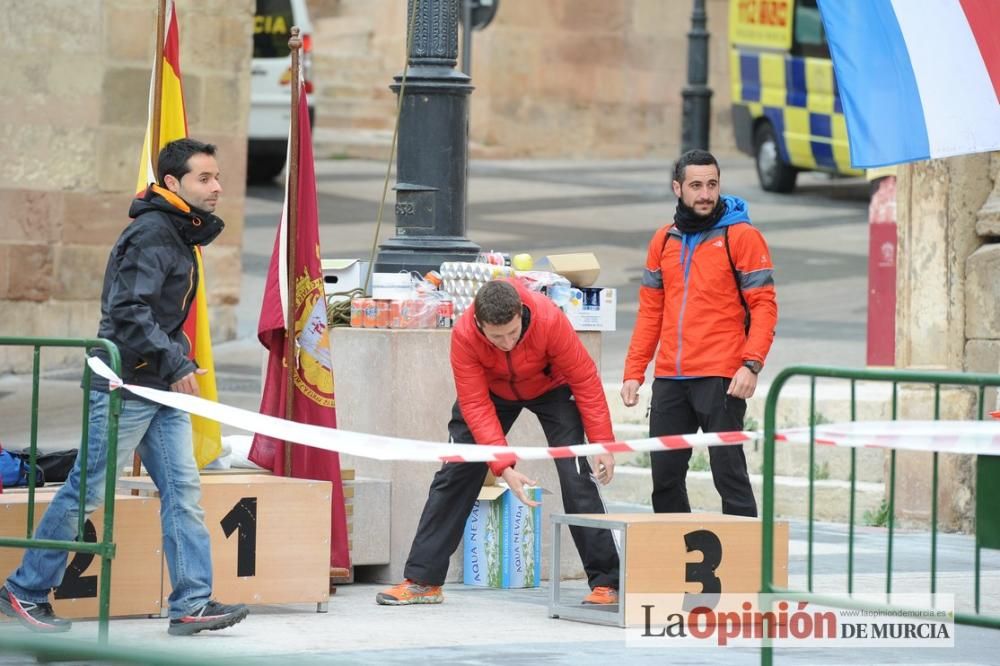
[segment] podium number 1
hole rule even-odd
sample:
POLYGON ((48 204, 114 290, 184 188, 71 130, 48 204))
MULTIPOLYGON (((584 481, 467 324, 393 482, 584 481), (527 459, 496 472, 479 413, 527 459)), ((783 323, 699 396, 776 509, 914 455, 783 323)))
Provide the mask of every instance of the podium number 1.
POLYGON ((220 523, 227 538, 231 536, 234 531, 238 531, 237 546, 237 576, 242 577, 255 576, 257 520, 257 497, 244 497, 221 519, 220 523))

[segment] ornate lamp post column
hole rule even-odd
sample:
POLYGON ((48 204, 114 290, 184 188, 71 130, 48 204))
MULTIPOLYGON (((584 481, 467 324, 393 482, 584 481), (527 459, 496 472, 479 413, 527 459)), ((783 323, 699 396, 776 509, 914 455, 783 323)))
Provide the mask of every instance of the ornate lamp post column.
POLYGON ((681 148, 682 152, 693 149, 709 150, 710 115, 712 90, 707 86, 708 78, 708 48, 709 34, 706 28, 707 18, 704 0, 695 0, 691 19, 692 27, 688 35, 688 84, 682 91, 683 104, 681 148))
MULTIPOLYGON (((407 77, 401 111, 398 142, 396 198, 396 235, 380 245, 375 271, 386 272, 404 270, 425 271, 438 268, 443 261, 473 261, 481 248, 466 238, 466 193, 468 169, 468 148, 469 96, 473 89, 469 77, 455 69, 458 46, 459 0, 408 0, 408 14, 416 12, 407 77)), ((399 74, 391 88, 399 95, 401 78, 399 74)))

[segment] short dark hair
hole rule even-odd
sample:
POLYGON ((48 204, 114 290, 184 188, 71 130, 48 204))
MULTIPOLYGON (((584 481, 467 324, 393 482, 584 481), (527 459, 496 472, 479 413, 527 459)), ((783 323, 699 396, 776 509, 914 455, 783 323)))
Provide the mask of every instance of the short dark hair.
POLYGON ((474 300, 475 315, 480 324, 497 325, 503 325, 510 322, 521 313, 522 301, 515 287, 509 282, 502 280, 492 280, 479 289, 474 300))
POLYGON ((190 171, 188 160, 195 154, 203 154, 214 156, 217 149, 215 145, 188 138, 182 138, 166 144, 161 150, 158 156, 157 169, 159 184, 165 187, 165 176, 170 175, 179 180, 190 171))
POLYGON ((673 180, 683 185, 686 167, 690 165, 714 165, 721 176, 721 170, 715 157, 709 151, 698 149, 693 149, 682 154, 675 163, 673 171, 673 180))

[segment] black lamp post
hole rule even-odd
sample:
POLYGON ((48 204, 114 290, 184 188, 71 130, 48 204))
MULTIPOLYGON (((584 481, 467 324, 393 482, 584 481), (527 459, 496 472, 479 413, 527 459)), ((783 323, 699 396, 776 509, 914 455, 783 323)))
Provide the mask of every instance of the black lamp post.
POLYGON ((681 148, 682 152, 693 149, 709 149, 710 116, 712 91, 708 86, 708 50, 709 34, 706 28, 707 18, 704 0, 694 0, 691 21, 692 26, 688 36, 688 76, 687 85, 682 92, 683 102, 681 148))
MULTIPOLYGON (((395 216, 396 235, 380 245, 375 270, 381 272, 408 270, 423 272, 438 268, 443 261, 474 261, 480 248, 466 238, 466 196, 468 165, 469 96, 473 89, 468 76, 456 70, 460 0, 408 0, 408 26, 412 16, 414 31, 409 56, 409 64, 399 125, 395 216)), ((391 88, 399 95, 401 78, 399 74, 391 88)))

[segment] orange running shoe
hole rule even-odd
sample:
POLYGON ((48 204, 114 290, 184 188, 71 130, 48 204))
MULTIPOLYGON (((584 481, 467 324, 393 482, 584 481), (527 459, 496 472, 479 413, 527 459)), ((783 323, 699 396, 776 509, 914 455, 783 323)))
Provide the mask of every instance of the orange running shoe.
POLYGON ((421 585, 406 578, 403 582, 377 594, 376 602, 381 605, 439 604, 443 602, 443 595, 440 586, 421 585))
POLYGON ((591 592, 583 601, 582 604, 593 605, 613 605, 618 603, 619 599, 618 590, 610 587, 596 586, 591 592))

